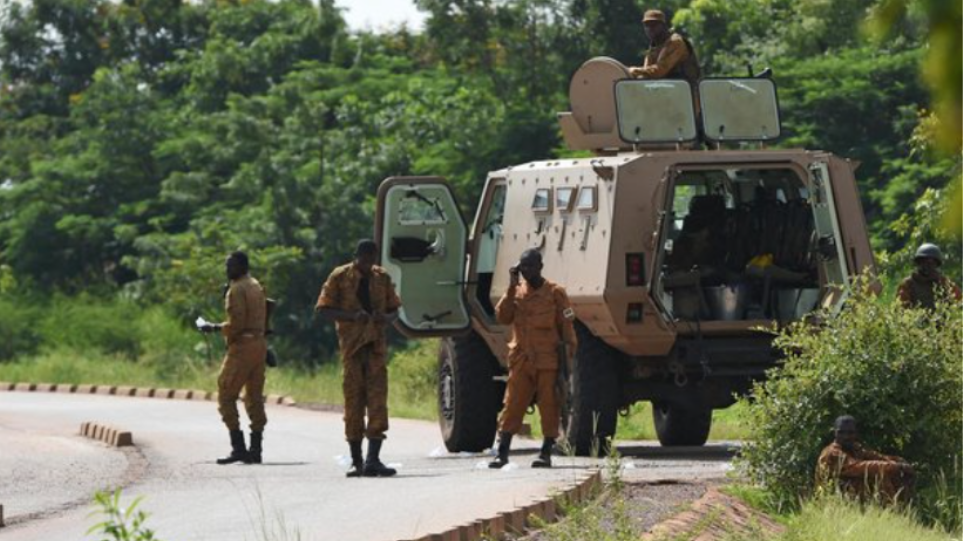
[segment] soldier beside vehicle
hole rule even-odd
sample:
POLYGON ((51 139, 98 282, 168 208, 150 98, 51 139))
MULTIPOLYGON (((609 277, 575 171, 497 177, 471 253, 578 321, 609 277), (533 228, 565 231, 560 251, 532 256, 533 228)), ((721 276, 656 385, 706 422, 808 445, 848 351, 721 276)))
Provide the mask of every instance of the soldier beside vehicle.
POLYGON ((924 243, 917 250, 914 257, 915 271, 901 282, 897 291, 897 298, 904 307, 911 308, 915 307, 933 309, 940 294, 949 296, 958 302, 963 298, 960 287, 940 272, 943 261, 942 251, 935 245, 930 243, 924 243))
POLYGON ((857 423, 853 416, 844 415, 837 418, 834 424, 834 441, 822 450, 817 465, 816 482, 818 487, 833 490, 837 489, 846 495, 857 498, 861 501, 876 500, 885 504, 904 503, 909 501, 913 494, 915 482, 915 469, 901 457, 885 455, 862 446, 858 439, 857 423))
POLYGON ((347 477, 386 477, 396 475, 396 470, 385 466, 380 459, 380 450, 389 426, 387 406, 388 382, 386 328, 396 317, 401 304, 390 277, 384 269, 376 265, 378 249, 374 241, 362 240, 357 245, 354 261, 336 268, 330 275, 323 286, 315 308, 320 315, 335 321, 342 360, 345 434, 349 445, 351 463, 347 477), (362 438, 368 439, 368 456, 362 460, 362 438))
POLYGON ((499 441, 496 459, 489 464, 489 468, 501 468, 507 464, 512 438, 520 430, 526 410, 534 401, 538 408, 544 440, 538 456, 532 464, 532 468, 548 468, 552 466, 551 457, 555 442, 559 434, 560 406, 556 388, 559 371, 563 363, 569 363, 577 345, 573 322, 575 316, 564 288, 542 276, 542 255, 536 250, 529 249, 522 254, 517 265, 510 269, 510 282, 507 290, 496 306, 496 317, 499 324, 512 326, 512 336, 509 346, 509 369, 507 387, 499 424, 499 441))

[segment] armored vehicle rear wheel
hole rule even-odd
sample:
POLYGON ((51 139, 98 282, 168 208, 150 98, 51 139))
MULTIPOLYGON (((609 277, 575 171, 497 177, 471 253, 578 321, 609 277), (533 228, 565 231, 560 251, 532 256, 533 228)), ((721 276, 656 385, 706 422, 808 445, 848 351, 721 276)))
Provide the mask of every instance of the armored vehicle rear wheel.
POLYGON ((451 452, 477 452, 490 448, 494 442, 497 426, 497 417, 501 407, 506 385, 493 379, 500 371, 498 362, 480 336, 473 331, 466 335, 442 340, 439 355, 438 392, 439 402, 439 420, 445 447, 451 452))
POLYGON ((581 322, 575 322, 578 346, 567 386, 568 393, 562 413, 565 438, 577 456, 590 456, 595 453, 604 454, 608 451, 607 444, 615 434, 619 401, 619 389, 617 367, 618 353, 592 334, 581 322))
POLYGON ((706 442, 711 428, 712 410, 708 408, 702 408, 694 406, 683 406, 666 402, 655 402, 652 407, 654 423, 659 440, 662 446, 703 446, 706 442))

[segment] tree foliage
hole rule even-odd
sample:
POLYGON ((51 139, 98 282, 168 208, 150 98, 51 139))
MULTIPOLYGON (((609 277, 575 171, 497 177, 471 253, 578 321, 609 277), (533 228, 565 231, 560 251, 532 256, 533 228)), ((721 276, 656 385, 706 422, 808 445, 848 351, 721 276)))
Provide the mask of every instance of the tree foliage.
MULTIPOLYGON (((333 1, 107 0, 0 0, 0 267, 18 289, 76 293, 86 290, 126 295, 146 304, 165 303, 186 322, 201 313, 212 319, 220 309, 220 269, 225 253, 241 247, 252 252, 255 272, 282 303, 276 321, 285 356, 311 362, 334 348, 329 329, 314 321, 312 307, 320 283, 331 268, 347 259, 357 238, 371 236, 374 191, 381 180, 391 175, 432 174, 450 178, 469 216, 487 171, 563 153, 554 113, 567 108, 568 78, 585 59, 603 54, 637 65, 646 45, 639 21, 643 6, 635 0, 418 0, 429 16, 425 32, 349 33, 333 1)), ((860 160, 861 191, 880 246, 895 252, 900 237, 884 225, 903 215, 926 187, 942 188, 956 162, 905 145, 918 130, 930 100, 916 73, 927 36, 921 24, 898 24, 897 37, 884 44, 866 43, 854 29, 874 4, 868 0, 743 1, 671 0, 663 6, 691 36, 710 75, 742 73, 745 62, 776 67, 786 127, 785 145, 825 149, 860 160)))

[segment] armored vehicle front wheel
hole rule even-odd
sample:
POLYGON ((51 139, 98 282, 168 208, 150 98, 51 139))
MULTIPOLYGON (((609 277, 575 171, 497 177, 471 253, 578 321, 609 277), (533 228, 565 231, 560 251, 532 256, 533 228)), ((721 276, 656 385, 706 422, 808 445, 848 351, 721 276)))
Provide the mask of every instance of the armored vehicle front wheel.
POLYGON ((565 438, 577 456, 588 456, 606 454, 608 443, 615 434, 620 393, 617 368, 618 353, 593 334, 580 322, 576 322, 575 327, 578 340, 578 346, 568 379, 562 417, 565 438))
POLYGON ((438 392, 439 420, 445 447, 451 452, 478 452, 490 448, 493 444, 497 426, 497 417, 501 407, 505 389, 505 384, 492 379, 501 372, 497 360, 479 335, 473 331, 468 334, 442 340, 439 353, 438 392))
POLYGON ((665 402, 655 402, 652 407, 654 424, 661 446, 703 446, 706 442, 711 428, 712 410, 708 408, 693 406, 686 406, 665 402))

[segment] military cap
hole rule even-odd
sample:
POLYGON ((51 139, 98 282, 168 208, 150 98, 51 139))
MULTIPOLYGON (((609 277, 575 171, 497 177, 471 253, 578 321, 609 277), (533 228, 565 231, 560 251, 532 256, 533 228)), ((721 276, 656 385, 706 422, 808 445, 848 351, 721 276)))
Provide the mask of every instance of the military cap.
POLYGON ((664 13, 660 10, 653 10, 645 10, 642 21, 644 23, 655 21, 661 22, 665 24, 667 21, 664 13))

